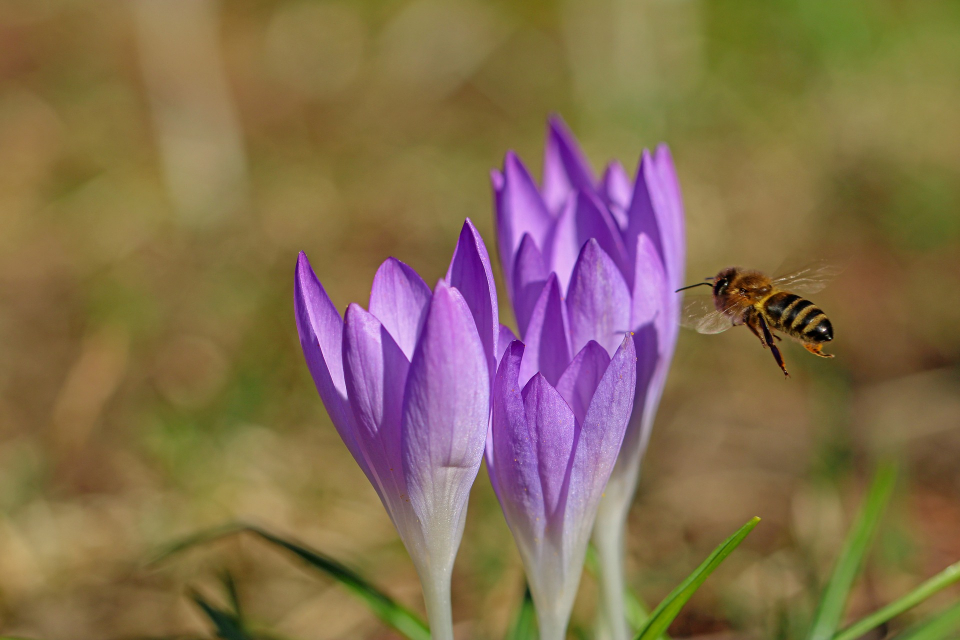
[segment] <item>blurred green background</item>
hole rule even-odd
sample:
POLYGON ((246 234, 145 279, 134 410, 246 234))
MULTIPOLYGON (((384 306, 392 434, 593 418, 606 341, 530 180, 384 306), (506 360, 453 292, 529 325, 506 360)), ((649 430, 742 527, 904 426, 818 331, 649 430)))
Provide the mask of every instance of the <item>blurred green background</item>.
MULTIPOLYGON (((442 1, 198 0, 3 0, 0 4, 0 631, 54 639, 137 637, 202 632, 205 624, 184 595, 189 585, 213 596, 217 571, 232 569, 252 617, 286 635, 305 639, 394 638, 353 598, 249 539, 227 541, 148 569, 141 564, 158 545, 199 528, 242 517, 296 537, 363 570, 404 603, 422 610, 415 573, 382 508, 329 422, 304 366, 291 313, 295 254, 304 249, 337 305, 365 300, 376 266, 389 254, 405 260, 432 283, 443 274, 464 217, 471 217, 494 249, 489 172, 512 147, 539 173, 546 115, 559 112, 579 137, 596 170, 617 157, 632 171, 642 148, 665 140, 673 150, 686 203, 691 282, 731 264, 771 270, 790 255, 849 256, 850 268, 815 301, 834 319, 836 360, 818 360, 794 345, 786 346, 789 382, 746 330, 709 337, 683 331, 650 449, 632 522, 629 556, 633 584, 647 600, 657 601, 720 540, 753 514, 765 518, 756 532, 707 584, 672 628, 677 637, 741 629, 766 639, 801 619, 827 570, 874 459, 891 454, 906 460, 906 475, 852 609, 860 614, 890 600, 960 556, 960 3, 940 0, 787 0, 780 2, 693 0, 442 1)), ((523 587, 519 560, 482 470, 454 577, 455 618, 463 638, 500 638, 523 587)), ((596 588, 586 577, 575 619, 589 629, 596 588)))

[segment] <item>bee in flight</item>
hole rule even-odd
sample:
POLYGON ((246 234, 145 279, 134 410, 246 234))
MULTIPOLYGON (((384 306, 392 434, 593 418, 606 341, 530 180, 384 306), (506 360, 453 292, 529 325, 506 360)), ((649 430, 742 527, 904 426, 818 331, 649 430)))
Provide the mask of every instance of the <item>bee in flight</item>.
POLYGON ((825 313, 810 301, 801 297, 798 293, 811 294, 819 292, 841 269, 831 263, 821 262, 781 277, 771 278, 761 272, 734 267, 726 268, 703 282, 677 289, 681 291, 700 286, 712 286, 712 299, 697 297, 686 300, 681 325, 705 334, 721 333, 733 326, 745 324, 759 339, 764 348, 769 348, 784 374, 789 377, 783 358, 775 342, 782 338, 774 332, 778 331, 799 342, 812 354, 826 358, 835 357, 822 351, 823 344, 833 339, 833 327, 825 313))

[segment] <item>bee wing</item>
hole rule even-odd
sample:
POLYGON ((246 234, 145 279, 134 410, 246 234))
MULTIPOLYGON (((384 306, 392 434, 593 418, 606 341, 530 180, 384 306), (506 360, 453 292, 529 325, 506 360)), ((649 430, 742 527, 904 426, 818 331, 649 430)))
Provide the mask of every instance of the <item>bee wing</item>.
POLYGON ((693 296, 685 299, 681 319, 681 326, 692 329, 704 334, 716 334, 731 328, 732 322, 730 318, 715 308, 712 297, 704 296, 693 296))
POLYGON ((843 261, 831 260, 818 260, 798 270, 776 277, 772 281, 777 288, 788 291, 801 294, 813 294, 823 290, 831 280, 844 270, 846 265, 843 261))

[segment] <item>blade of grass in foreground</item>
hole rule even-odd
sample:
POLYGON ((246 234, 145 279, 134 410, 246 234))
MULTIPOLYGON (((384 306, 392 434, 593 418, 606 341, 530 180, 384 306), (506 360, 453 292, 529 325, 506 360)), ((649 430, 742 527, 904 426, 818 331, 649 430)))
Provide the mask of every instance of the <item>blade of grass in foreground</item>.
POLYGON ((247 531, 272 544, 287 550, 298 556, 310 566, 337 580, 344 586, 362 599, 367 605, 380 619, 410 640, 431 640, 428 626, 413 613, 376 588, 357 573, 334 560, 306 547, 292 543, 256 527, 248 527, 247 531))
POLYGON ((892 464, 882 464, 876 472, 863 506, 843 545, 832 575, 819 602, 808 638, 810 640, 831 640, 838 628, 851 590, 867 551, 872 541, 874 532, 891 494, 897 474, 896 466, 892 464))
POLYGON ((227 523, 227 524, 201 531, 178 540, 162 548, 144 563, 149 567, 160 563, 172 556, 196 546, 208 543, 247 530, 248 525, 241 523, 227 523))
POLYGON ((244 621, 244 616, 242 607, 236 582, 229 571, 224 571, 221 575, 221 581, 223 585, 231 606, 233 607, 234 615, 238 623, 243 627, 244 621))
POLYGON ((536 640, 538 635, 537 633, 535 609, 533 603, 531 594, 528 585, 525 589, 524 596, 520 607, 505 636, 505 640, 536 640))
MULTIPOLYGON (((625 610, 628 622, 632 629, 636 630, 640 629, 649 617, 650 611, 635 593, 631 589, 627 588, 624 597, 625 610)), ((662 634, 661 640, 670 640, 666 634, 662 634)))
POLYGON ((237 618, 235 616, 217 608, 210 604, 198 593, 194 592, 191 597, 197 605, 215 626, 218 637, 224 640, 253 640, 252 636, 248 635, 237 618))
POLYGON ((951 640, 957 638, 957 633, 960 629, 960 602, 940 614, 926 621, 920 623, 895 636, 894 640, 951 640))
POLYGON ((947 587, 960 581, 960 561, 950 566, 926 581, 906 595, 860 620, 834 636, 832 640, 855 640, 875 628, 915 606, 947 587))
POLYGON ((749 521, 735 533, 716 548, 705 561, 661 602, 654 610, 636 636, 634 640, 656 640, 664 633, 686 603, 707 578, 746 537, 759 522, 761 518, 756 517, 749 521))
POLYGON ((250 533, 271 544, 293 553, 311 567, 336 580, 362 600, 379 619, 410 640, 431 640, 428 626, 415 614, 392 599, 354 571, 337 561, 309 548, 286 540, 257 527, 240 523, 233 523, 202 532, 169 546, 153 559, 153 564, 196 545, 214 541, 229 535, 244 532, 250 533))

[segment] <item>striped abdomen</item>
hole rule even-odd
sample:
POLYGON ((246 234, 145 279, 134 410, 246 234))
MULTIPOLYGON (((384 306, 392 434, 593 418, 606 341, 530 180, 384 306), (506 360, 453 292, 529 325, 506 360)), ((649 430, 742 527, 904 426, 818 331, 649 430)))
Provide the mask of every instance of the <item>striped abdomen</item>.
POLYGON ((809 301, 789 292, 778 292, 768 297, 762 304, 763 314, 770 325, 772 329, 781 331, 802 342, 811 342, 816 343, 827 342, 833 339, 832 325, 824 312, 809 301))

